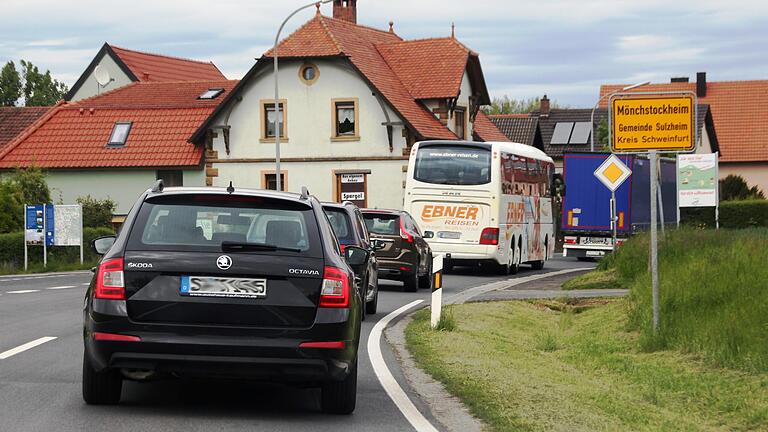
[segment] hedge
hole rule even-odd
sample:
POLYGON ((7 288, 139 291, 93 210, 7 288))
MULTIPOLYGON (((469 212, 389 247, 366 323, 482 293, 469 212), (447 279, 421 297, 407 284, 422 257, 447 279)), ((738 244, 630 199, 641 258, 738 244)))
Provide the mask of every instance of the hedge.
MULTIPOLYGON (((720 203, 720 226, 724 228, 735 228, 768 227, 768 200, 758 200, 751 200, 724 201, 720 203)), ((714 208, 681 208, 681 223, 694 226, 701 228, 710 228, 715 226, 714 208)))
MULTIPOLYGON (((18 269, 23 267, 24 253, 24 234, 19 232, 14 233, 0 234, 0 266, 4 266, 18 269)), ((115 231, 110 228, 84 228, 83 236, 84 240, 83 252, 85 262, 91 261, 95 261, 98 257, 92 249, 91 244, 94 239, 102 236, 113 235, 115 231)), ((79 247, 54 247, 48 248, 48 260, 63 263, 79 263, 79 247)), ((42 263, 43 259, 42 246, 29 246, 28 251, 29 264, 42 263)))

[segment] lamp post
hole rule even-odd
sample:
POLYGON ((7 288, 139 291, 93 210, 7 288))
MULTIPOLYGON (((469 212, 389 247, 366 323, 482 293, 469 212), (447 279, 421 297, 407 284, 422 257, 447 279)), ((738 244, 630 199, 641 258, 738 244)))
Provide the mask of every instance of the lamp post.
POLYGON ((278 73, 278 48, 279 38, 282 31, 287 22, 295 15, 304 9, 315 6, 319 9, 319 5, 331 2, 333 0, 320 0, 300 7, 290 14, 282 23, 276 35, 273 48, 274 83, 275 89, 275 96, 274 100, 275 108, 275 153, 276 159, 275 163, 276 167, 276 187, 277 191, 281 191, 282 187, 280 163, 281 111, 279 100, 278 73))
POLYGON ((590 152, 595 152, 594 145, 594 117, 595 111, 598 107, 600 102, 605 98, 613 95, 618 93, 627 91, 650 84, 650 81, 645 81, 643 82, 637 83, 623 88, 620 90, 609 93, 599 98, 591 112, 591 123, 590 121, 591 129, 591 133, 590 152))

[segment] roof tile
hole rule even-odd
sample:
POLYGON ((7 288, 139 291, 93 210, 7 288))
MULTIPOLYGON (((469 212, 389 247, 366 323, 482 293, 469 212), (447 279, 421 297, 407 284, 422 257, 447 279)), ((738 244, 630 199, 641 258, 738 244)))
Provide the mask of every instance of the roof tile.
POLYGON ((150 82, 189 81, 214 80, 226 80, 226 78, 212 62, 205 62, 131 50, 110 45, 114 53, 120 58, 140 82, 150 82))

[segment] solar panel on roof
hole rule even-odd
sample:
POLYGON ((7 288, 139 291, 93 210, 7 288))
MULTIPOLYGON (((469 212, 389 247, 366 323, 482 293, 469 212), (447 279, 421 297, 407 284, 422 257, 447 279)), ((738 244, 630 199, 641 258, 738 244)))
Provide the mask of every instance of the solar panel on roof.
POLYGON ((577 122, 574 126, 569 142, 571 144, 587 144, 590 136, 591 130, 591 124, 588 122, 577 122))
POLYGON ((551 140, 551 144, 557 144, 564 145, 568 144, 574 124, 574 122, 559 122, 556 123, 554 132, 551 140))

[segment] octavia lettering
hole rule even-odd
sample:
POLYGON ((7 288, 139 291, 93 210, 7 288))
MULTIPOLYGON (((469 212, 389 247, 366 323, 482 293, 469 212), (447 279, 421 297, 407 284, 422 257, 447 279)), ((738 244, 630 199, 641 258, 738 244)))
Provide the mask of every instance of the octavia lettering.
POLYGON ((425 205, 421 214, 421 219, 426 222, 432 222, 443 219, 445 225, 464 226, 472 226, 479 225, 478 216, 479 208, 474 206, 459 206, 437 205, 425 205))

